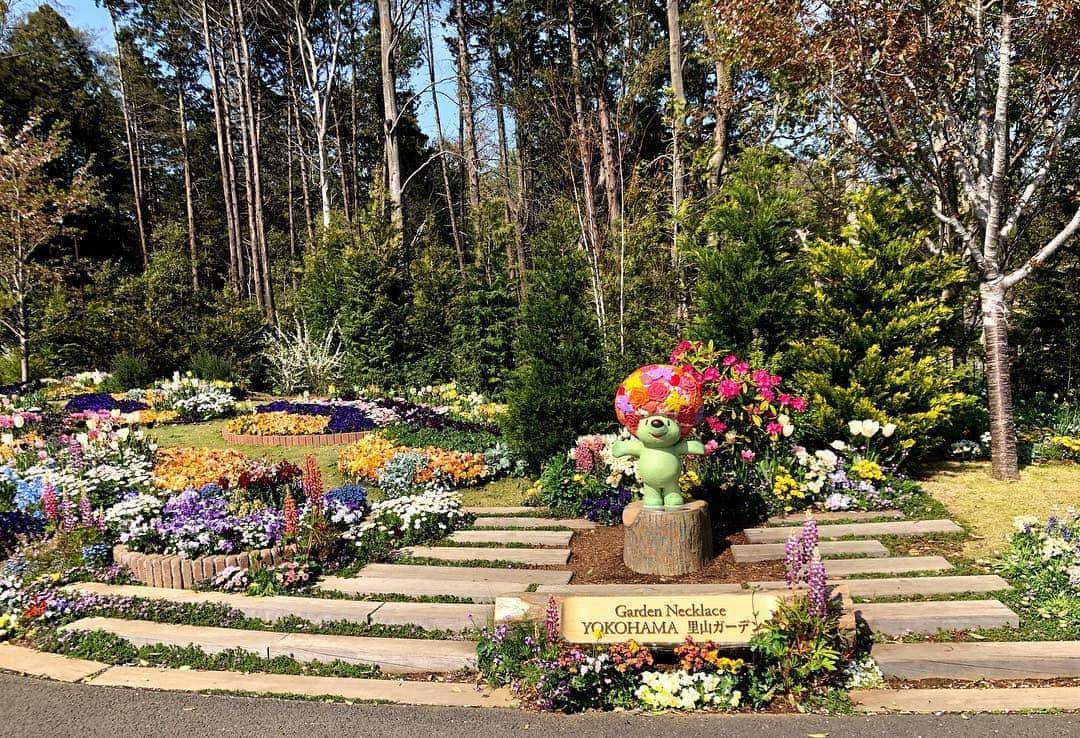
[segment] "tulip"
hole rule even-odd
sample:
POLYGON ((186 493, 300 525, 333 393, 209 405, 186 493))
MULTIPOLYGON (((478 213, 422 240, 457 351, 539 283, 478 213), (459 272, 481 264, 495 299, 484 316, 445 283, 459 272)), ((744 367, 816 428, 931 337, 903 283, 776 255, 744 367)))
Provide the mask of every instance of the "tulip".
POLYGON ((892 436, 897 429, 897 424, 889 422, 882 429, 882 435, 887 438, 892 436))

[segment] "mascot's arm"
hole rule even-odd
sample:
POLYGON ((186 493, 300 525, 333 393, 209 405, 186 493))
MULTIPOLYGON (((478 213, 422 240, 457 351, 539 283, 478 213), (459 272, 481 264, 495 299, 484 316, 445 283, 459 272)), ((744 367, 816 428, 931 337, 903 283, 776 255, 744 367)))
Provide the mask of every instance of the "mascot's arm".
POLYGON ((685 442, 686 449, 686 453, 694 455, 705 455, 705 446, 700 441, 694 440, 689 440, 685 442))
POLYGON ((642 443, 636 439, 630 439, 628 440, 616 441, 612 446, 612 452, 613 456, 620 457, 625 456, 640 457, 643 447, 642 443))

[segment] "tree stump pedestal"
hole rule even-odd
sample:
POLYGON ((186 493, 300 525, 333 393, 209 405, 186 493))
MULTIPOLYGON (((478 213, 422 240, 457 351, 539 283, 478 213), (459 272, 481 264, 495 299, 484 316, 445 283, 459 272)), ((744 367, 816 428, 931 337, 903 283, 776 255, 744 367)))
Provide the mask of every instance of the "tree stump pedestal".
POLYGON ((627 567, 638 573, 665 576, 674 576, 689 573, 705 566, 712 558, 713 551, 711 522, 707 502, 693 499, 678 509, 646 509, 640 501, 633 502, 624 509, 623 522, 625 529, 623 560, 627 567))

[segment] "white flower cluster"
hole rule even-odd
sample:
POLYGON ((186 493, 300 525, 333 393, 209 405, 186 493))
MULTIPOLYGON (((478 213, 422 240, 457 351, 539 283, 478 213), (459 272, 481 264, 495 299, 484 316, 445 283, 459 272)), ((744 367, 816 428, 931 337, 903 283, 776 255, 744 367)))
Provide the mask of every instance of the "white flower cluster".
POLYGON ((879 667, 871 655, 867 654, 857 660, 849 662, 844 666, 842 671, 845 681, 845 689, 872 689, 881 688, 884 684, 884 679, 879 667))
POLYGON ((452 490, 440 489, 425 494, 399 497, 374 503, 367 518, 342 536, 358 542, 367 534, 401 532, 406 536, 427 530, 435 534, 445 534, 451 532, 465 517, 460 494, 452 490))
POLYGON ((827 484, 829 475, 837 469, 839 458, 836 453, 827 449, 819 450, 811 454, 804 447, 796 447, 794 451, 796 458, 801 466, 805 468, 802 487, 804 491, 813 496, 819 495, 827 484))
POLYGON ((152 408, 176 411, 179 416, 187 420, 207 420, 231 414, 236 406, 228 383, 203 380, 190 375, 182 376, 177 371, 170 380, 161 380, 148 390, 134 389, 127 393, 129 398, 148 403, 152 408))
POLYGON ((880 431, 882 436, 885 438, 891 437, 897 429, 897 425, 891 422, 887 423, 883 426, 877 421, 870 419, 854 420, 848 422, 849 431, 852 436, 860 436, 870 439, 880 431))
POLYGON ((737 707, 742 699, 741 691, 732 688, 731 676, 705 672, 690 673, 684 670, 667 672, 649 671, 640 674, 642 684, 636 689, 635 694, 645 706, 655 709, 670 709, 691 710, 712 705, 719 707, 737 707))
POLYGON ((960 441, 956 442, 951 445, 951 455, 958 456, 964 458, 977 458, 981 456, 983 452, 981 444, 965 439, 960 441))
POLYGON ((158 497, 143 493, 129 496, 109 508, 105 513, 106 525, 117 534, 119 541, 133 550, 139 550, 147 543, 156 537, 156 527, 160 522, 163 503, 158 497))

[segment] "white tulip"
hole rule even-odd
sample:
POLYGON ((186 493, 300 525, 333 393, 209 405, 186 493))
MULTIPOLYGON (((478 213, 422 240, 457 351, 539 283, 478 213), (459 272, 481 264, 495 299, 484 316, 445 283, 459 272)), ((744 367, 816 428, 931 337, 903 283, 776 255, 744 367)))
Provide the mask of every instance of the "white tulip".
POLYGON ((897 429, 897 424, 889 422, 882 429, 882 435, 887 438, 892 436, 897 429))
POLYGON ((844 441, 840 440, 835 440, 830 443, 831 448, 835 449, 837 451, 843 451, 847 449, 847 445, 844 441))
POLYGON ((13 424, 15 428, 21 429, 25 424, 25 418, 21 415, 14 415, 13 418, 13 424))
POLYGON ((862 435, 868 439, 874 436, 881 428, 880 424, 878 422, 871 419, 862 421, 862 435))
POLYGON ((854 436, 862 435, 862 421, 857 420, 853 420, 848 422, 849 430, 850 434, 854 436))

